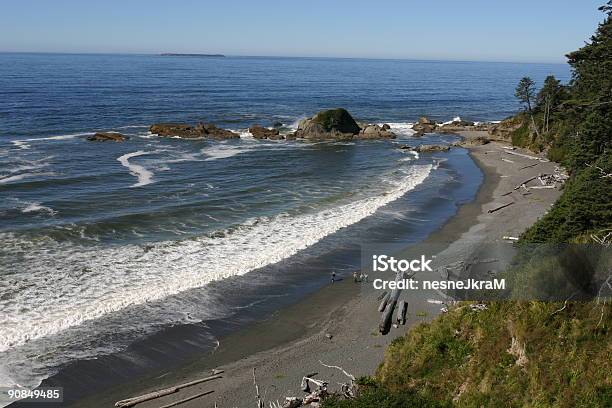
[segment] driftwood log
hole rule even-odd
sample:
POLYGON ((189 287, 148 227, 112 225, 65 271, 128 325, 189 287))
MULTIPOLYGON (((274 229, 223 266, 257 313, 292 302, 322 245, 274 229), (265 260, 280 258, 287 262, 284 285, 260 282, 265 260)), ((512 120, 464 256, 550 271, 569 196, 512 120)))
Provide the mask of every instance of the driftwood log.
POLYGON ((396 321, 398 325, 403 325, 406 323, 407 303, 405 300, 401 300, 399 303, 398 307, 398 311, 396 321))
MULTIPOLYGON (((391 291, 386 306, 382 312, 381 319, 379 325, 379 332, 384 335, 388 334, 392 325, 393 313, 399 298, 401 291, 401 289, 396 288, 391 291)), ((404 278, 404 273, 398 272, 396 276, 396 281, 399 281, 404 278)))
POLYGON ((210 394, 214 392, 213 390, 208 390, 210 391, 203 392, 172 403, 165 405, 159 408, 170 408, 187 402, 206 395, 210 394))
POLYGON ((506 153, 509 154, 521 157, 527 158, 533 160, 537 160, 541 162, 549 162, 549 160, 544 158, 529 155, 520 153, 513 151, 505 150, 506 153))
POLYGON ((539 177, 540 176, 533 176, 522 182, 517 185, 514 189, 515 190, 517 190, 523 186, 524 186, 529 182, 539 177))
POLYGON ((120 408, 125 408, 134 406, 140 403, 159 398, 168 395, 175 393, 184 388, 188 387, 205 382, 221 378, 223 377, 219 374, 224 371, 218 371, 218 374, 178 385, 146 394, 139 396, 119 401, 115 403, 115 407, 120 408))
POLYGON ((536 163, 521 167, 521 168, 518 169, 521 170, 529 168, 534 167, 540 164, 540 162, 536 162, 536 163))
POLYGON ((486 212, 491 213, 493 213, 504 208, 509 206, 513 204, 514 204, 514 202, 510 202, 508 203, 507 203, 489 210, 486 212))
POLYGON ((382 312, 385 310, 389 300, 390 296, 390 294, 386 292, 385 292, 381 302, 378 308, 379 313, 380 312, 382 312))

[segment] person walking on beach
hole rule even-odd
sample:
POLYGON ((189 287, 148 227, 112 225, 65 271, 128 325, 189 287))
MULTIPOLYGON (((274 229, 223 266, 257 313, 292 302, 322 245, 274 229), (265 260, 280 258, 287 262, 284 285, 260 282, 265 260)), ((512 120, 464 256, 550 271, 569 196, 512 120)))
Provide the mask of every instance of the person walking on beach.
POLYGON ((357 283, 359 282, 358 275, 356 271, 354 272, 353 273, 354 282, 357 283))
POLYGON ((333 284, 335 281, 336 275, 335 271, 332 271, 331 276, 331 283, 333 284))

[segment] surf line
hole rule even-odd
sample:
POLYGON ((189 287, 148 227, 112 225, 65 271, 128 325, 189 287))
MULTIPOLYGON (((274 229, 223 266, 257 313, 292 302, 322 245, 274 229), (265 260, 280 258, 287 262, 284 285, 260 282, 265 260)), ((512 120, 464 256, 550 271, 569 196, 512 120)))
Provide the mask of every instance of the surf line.
POLYGON ((152 179, 154 174, 143 166, 131 163, 129 161, 130 158, 153 153, 157 153, 154 151, 149 152, 143 151, 136 151, 138 152, 129 153, 121 156, 116 159, 125 167, 129 169, 130 173, 138 179, 138 182, 129 187, 139 187, 147 185, 152 183, 152 179))

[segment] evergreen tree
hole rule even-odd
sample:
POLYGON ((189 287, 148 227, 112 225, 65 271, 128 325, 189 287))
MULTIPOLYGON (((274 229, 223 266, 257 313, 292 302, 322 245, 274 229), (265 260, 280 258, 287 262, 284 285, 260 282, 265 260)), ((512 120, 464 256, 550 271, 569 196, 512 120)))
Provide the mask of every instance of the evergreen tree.
POLYGON ((537 102, 542 111, 544 116, 543 121, 543 131, 548 133, 551 112, 556 108, 562 88, 559 81, 553 76, 548 76, 545 80, 542 88, 537 95, 537 102))
POLYGON ((572 104, 580 121, 572 148, 572 167, 579 169, 590 163, 594 162, 599 156, 612 148, 612 1, 610 1, 599 9, 606 13, 607 17, 598 27, 590 42, 580 49, 568 55, 569 64, 573 67, 573 76, 571 87, 572 104))
POLYGON ((539 136, 539 131, 536 124, 533 116, 533 112, 532 103, 535 97, 535 82, 529 77, 523 77, 519 82, 516 88, 515 93, 516 98, 522 103, 525 109, 528 113, 531 119, 532 124, 537 135, 539 136))

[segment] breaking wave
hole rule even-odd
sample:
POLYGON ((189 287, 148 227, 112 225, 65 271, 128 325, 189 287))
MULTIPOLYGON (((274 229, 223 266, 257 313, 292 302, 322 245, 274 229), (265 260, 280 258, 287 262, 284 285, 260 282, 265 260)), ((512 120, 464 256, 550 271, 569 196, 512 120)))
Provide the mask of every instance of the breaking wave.
MULTIPOLYGON (((285 213, 270 218, 260 217, 210 235, 188 240, 159 242, 143 247, 134 244, 117 247, 84 247, 47 238, 27 243, 10 233, 2 234, 3 248, 2 262, 19 262, 28 266, 27 273, 12 275, 0 281, 0 293, 11 293, 10 298, 0 298, 0 307, 11 319, 5 322, 0 337, 0 352, 22 345, 27 341, 59 333, 69 328, 131 306, 162 299, 187 290, 204 286, 213 281, 245 274, 251 271, 283 260, 314 244, 325 237, 373 214, 381 207, 399 198, 422 183, 431 172, 433 165, 415 165, 407 170, 401 179, 390 182, 390 188, 384 193, 315 212, 295 216, 285 213), (62 273, 49 274, 50 268, 62 273)), ((135 152, 121 157, 129 165, 128 159, 147 152, 135 152)), ((146 176, 130 167, 142 178, 139 182, 146 182, 146 176)))

